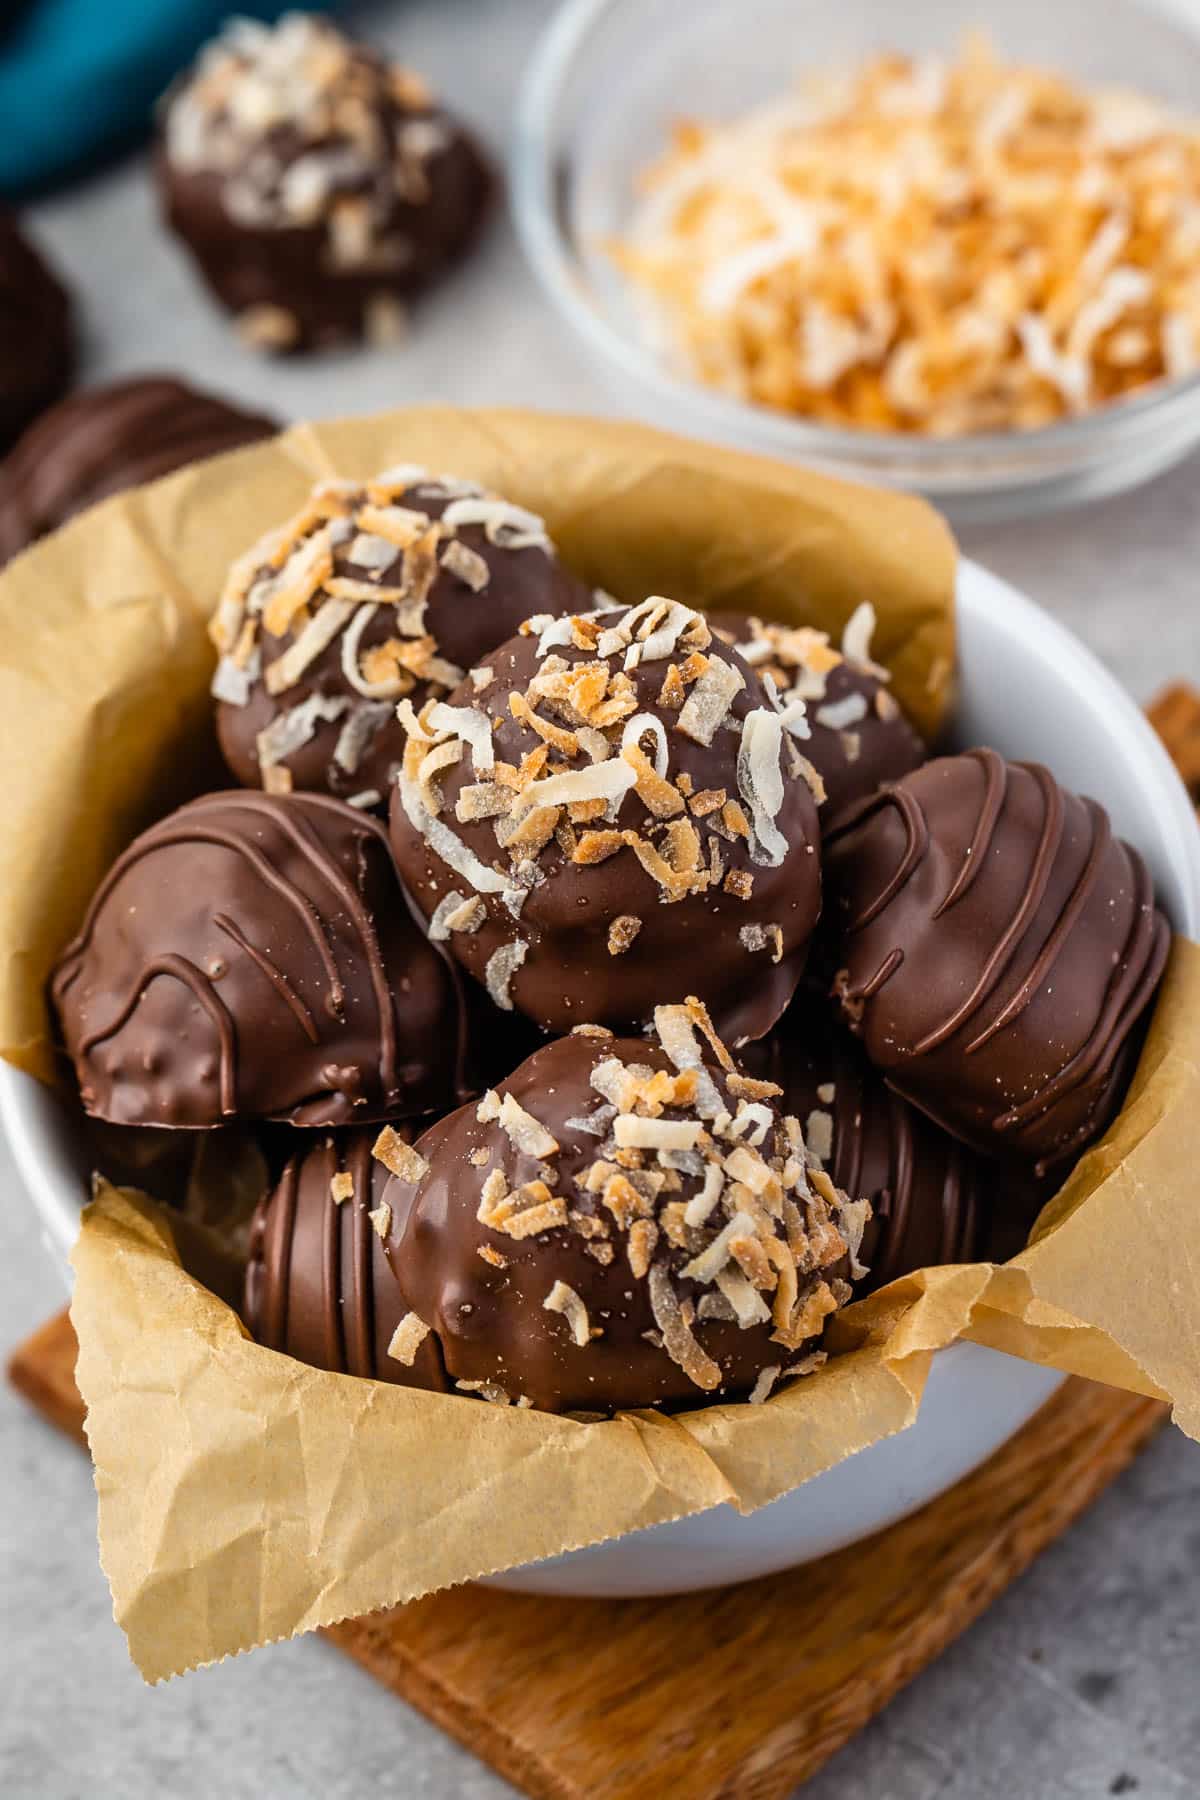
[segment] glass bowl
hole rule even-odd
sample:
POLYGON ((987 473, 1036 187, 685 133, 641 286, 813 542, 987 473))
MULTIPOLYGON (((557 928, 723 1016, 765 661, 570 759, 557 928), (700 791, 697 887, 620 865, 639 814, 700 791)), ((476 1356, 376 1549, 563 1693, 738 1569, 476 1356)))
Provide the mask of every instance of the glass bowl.
POLYGON ((629 222, 636 173, 660 151, 677 117, 729 118, 783 91, 804 69, 851 63, 878 49, 953 53, 968 29, 982 29, 1004 56, 1049 67, 1080 83, 1135 88, 1189 113, 1200 95, 1200 35, 1164 0, 987 0, 967 8, 952 0, 738 0, 568 0, 550 24, 528 67, 519 102, 511 183, 517 226, 530 262, 556 306, 623 386, 625 403, 635 414, 719 441, 922 492, 958 522, 1031 515, 1131 488, 1177 461, 1200 442, 1200 375, 1160 382, 1094 413, 1046 427, 937 440, 906 433, 833 428, 722 395, 670 371, 641 339, 634 298, 603 246, 629 222))

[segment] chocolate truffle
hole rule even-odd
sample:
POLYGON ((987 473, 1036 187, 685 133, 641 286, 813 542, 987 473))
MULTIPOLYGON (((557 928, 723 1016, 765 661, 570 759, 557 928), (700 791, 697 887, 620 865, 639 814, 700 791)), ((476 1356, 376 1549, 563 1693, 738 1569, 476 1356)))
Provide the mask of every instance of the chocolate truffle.
POLYGON ((188 464, 273 435, 279 427, 269 418, 243 411, 221 399, 165 375, 132 379, 77 393, 52 408, 27 431, 0 468, 0 563, 103 498, 162 476, 188 464))
POLYGON ((184 806, 143 833, 115 863, 92 901, 81 932, 54 971, 53 995, 86 1110, 113 1123, 205 1128, 235 1117, 274 1117, 299 1125, 329 1125, 420 1113, 452 1104, 463 1097, 460 1066, 464 1035, 453 967, 421 935, 398 886, 385 832, 376 820, 324 795, 279 797, 237 791, 207 795, 184 806))
POLYGON ((7 449, 34 417, 59 397, 68 385, 74 360, 70 302, 63 287, 21 230, 14 214, 0 203, 0 453, 7 449))
POLYGON ((210 630, 221 657, 213 682, 220 742, 232 774, 245 785, 327 791, 368 805, 381 804, 392 785, 405 740, 394 709, 405 695, 418 706, 453 689, 486 652, 500 645, 532 613, 565 613, 593 603, 589 591, 563 568, 540 518, 474 485, 407 465, 381 474, 363 487, 338 481, 320 484, 301 513, 255 546, 234 566, 210 630))
POLYGON ((806 1157, 798 1124, 772 1104, 776 1089, 740 1074, 696 1001, 657 1011, 653 1037, 626 1040, 590 1027, 545 1046, 480 1101, 454 1113, 391 1159, 397 1176, 384 1192, 391 1214, 387 1251, 409 1311, 398 1336, 418 1352, 432 1336, 455 1388, 541 1409, 595 1411, 766 1395, 775 1381, 809 1370, 827 1319, 851 1294, 846 1280, 867 1208, 852 1205, 806 1157))
POLYGON ((746 1048, 745 1063, 749 1071, 782 1087, 781 1108, 799 1118, 809 1152, 819 1157, 837 1187, 854 1199, 869 1199, 872 1208, 858 1256, 867 1273, 855 1282, 856 1294, 866 1294, 911 1271, 941 1264, 977 1261, 984 1257, 994 1198, 1007 1195, 1010 1184, 996 1165, 947 1135, 893 1091, 867 1061, 855 1040, 830 1018, 828 1001, 805 987, 768 1038, 746 1048))
POLYGON ((733 642, 763 680, 770 679, 790 718, 789 728, 797 738, 798 747, 816 771, 825 794, 819 807, 823 826, 845 805, 875 792, 885 782, 898 779, 926 761, 926 747, 889 691, 890 672, 870 658, 870 640, 875 620, 873 607, 864 602, 848 622, 840 651, 832 646, 827 633, 807 628, 797 628, 727 612, 709 613, 709 626, 733 642))
MULTIPOLYGON (((252 1223, 242 1313, 256 1341, 317 1368, 440 1390, 448 1386, 433 1337, 425 1340, 408 1363, 389 1355, 389 1346, 407 1308, 383 1250, 390 1210, 383 1196, 390 1173, 371 1153, 379 1134, 375 1130, 355 1129, 325 1136, 290 1159, 277 1186, 261 1201, 252 1223)), ((408 1127, 400 1126, 389 1136, 398 1144, 408 1140, 408 1127)))
POLYGON ((1136 1029, 1161 975, 1170 941, 1167 920, 1156 910, 1148 871, 1137 852, 1113 837, 1104 808, 1063 790, 1049 771, 1037 764, 1009 763, 990 749, 935 760, 840 817, 827 834, 825 863, 833 932, 840 947, 836 991, 848 1021, 892 1086, 948 1130, 988 1154, 1020 1157, 1047 1168, 1075 1154, 1103 1130, 1118 1107, 1137 1044, 1136 1029))
POLYGON ((660 1001, 679 1001, 693 990, 711 1008, 719 1030, 735 1044, 769 1030, 795 989, 821 902, 816 805, 793 744, 757 677, 734 650, 712 638, 703 616, 675 601, 653 598, 635 607, 564 619, 534 619, 443 703, 399 707, 410 734, 391 812, 392 841, 402 876, 439 937, 502 1007, 514 1005, 552 1034, 586 1021, 637 1031, 660 1001))
POLYGON ((255 347, 278 352, 298 351, 356 338, 392 343, 404 333, 404 303, 461 256, 477 232, 490 195, 491 177, 471 137, 435 102, 421 79, 343 37, 328 20, 292 14, 273 27, 238 19, 203 52, 192 72, 166 99, 157 173, 164 210, 218 301, 234 315, 239 333, 255 347))

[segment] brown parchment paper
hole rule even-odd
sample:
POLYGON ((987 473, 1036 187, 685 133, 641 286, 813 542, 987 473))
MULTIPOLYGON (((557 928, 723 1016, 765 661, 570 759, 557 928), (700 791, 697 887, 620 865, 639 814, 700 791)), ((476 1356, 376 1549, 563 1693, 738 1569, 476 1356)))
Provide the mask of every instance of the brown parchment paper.
MULTIPOLYGON (((1178 1422, 1200 1436, 1200 1221, 1191 1166, 1200 1095, 1200 947, 1177 941, 1133 1090, 1119 1120, 1043 1215, 1032 1245, 1007 1267, 960 1266, 915 1274, 851 1309, 836 1322, 838 1357, 761 1407, 721 1406, 667 1418, 646 1411, 593 1426, 314 1371, 250 1342, 235 1313, 180 1265, 168 1216, 143 1196, 100 1182, 76 1246, 75 1324, 100 1506, 101 1556, 134 1660, 149 1680, 438 1588, 723 1503, 748 1512, 914 1420, 933 1351, 961 1336, 1174 1401, 1178 1422)), ((0 792, 9 811, 8 878, 0 892, 0 1054, 46 1079, 55 1073, 43 996, 45 976, 104 868, 138 827, 214 777, 206 685, 212 662, 203 628, 228 561, 268 523, 298 505, 315 474, 363 475, 402 459, 481 478, 542 513, 571 563, 625 600, 661 591, 839 629, 862 598, 879 611, 875 652, 894 669, 896 694, 929 735, 945 714, 953 650, 953 544, 923 505, 629 426, 526 414, 422 411, 306 428, 103 504, 0 575, 0 792)))

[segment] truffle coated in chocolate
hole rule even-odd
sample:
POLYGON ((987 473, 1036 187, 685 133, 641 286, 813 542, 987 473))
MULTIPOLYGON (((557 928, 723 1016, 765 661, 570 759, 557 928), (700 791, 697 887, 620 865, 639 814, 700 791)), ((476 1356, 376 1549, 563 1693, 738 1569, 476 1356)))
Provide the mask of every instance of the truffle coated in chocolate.
POLYGON ((746 1047, 746 1069, 782 1086, 781 1108, 799 1118, 809 1151, 818 1154, 839 1190, 872 1204, 858 1259, 868 1272, 855 1282, 856 1295, 864 1295, 911 1271, 944 1264, 976 1261, 984 1258, 994 1201, 1007 1206, 1012 1181, 998 1166, 947 1135, 893 1091, 867 1061, 854 1039, 830 1017, 829 1002, 804 988, 778 1025, 762 1042, 746 1047))
POLYGON ((95 895, 79 936, 64 954, 53 976, 53 996, 87 1111, 117 1124, 206 1128, 234 1117, 273 1117, 300 1125, 329 1125, 420 1113, 454 1104, 466 1090, 461 1075, 464 1029, 453 969, 419 931, 399 889, 384 830, 373 818, 326 796, 279 797, 236 791, 207 795, 177 810, 142 834, 117 861, 95 895))
POLYGON ((474 141, 434 100, 420 78, 344 38, 328 20, 292 14, 273 26, 235 20, 206 50, 166 103, 156 172, 164 211, 218 301, 231 313, 244 340, 265 351, 294 352, 359 338, 390 344, 404 333, 404 303, 461 257, 475 236, 490 199, 491 177, 474 141))
POLYGON ((0 203, 0 453, 4 452, 32 420, 61 395, 70 381, 74 360, 70 303, 66 291, 22 231, 14 214, 0 203))
POLYGON ((495 1090, 436 1125, 395 1161, 396 1178, 384 1192, 392 1211, 387 1251, 410 1312, 411 1342, 435 1337, 449 1378, 457 1389, 549 1410, 595 1411, 767 1394, 775 1382, 809 1370, 826 1321, 851 1292, 844 1279, 867 1209, 849 1206, 821 1171, 809 1168, 797 1126, 778 1111, 771 1086, 749 1080, 734 1067, 701 1007, 659 1008, 652 1038, 623 1040, 589 1030, 555 1041, 537 1052, 495 1090))
POLYGON ((793 761, 793 743, 756 676, 732 649, 711 637, 703 616, 674 601, 652 598, 638 606, 567 619, 533 619, 442 705, 399 708, 410 734, 391 812, 392 842, 403 879, 440 938, 501 1006, 515 1006, 552 1034, 584 1021, 637 1031, 660 1003, 695 994, 711 1009, 719 1032, 735 1044, 769 1030, 795 989, 820 907, 817 813, 808 781, 793 761))
MULTIPOLYGON (((389 1219, 384 1194, 389 1172, 371 1153, 378 1134, 374 1129, 355 1129, 322 1137, 290 1158, 277 1185, 262 1199, 252 1222, 242 1313, 256 1341, 320 1369, 432 1389, 446 1389, 446 1378, 432 1337, 420 1346, 410 1364, 389 1355, 389 1347, 406 1307, 382 1247, 389 1219)), ((409 1128, 400 1126, 396 1137, 407 1138, 409 1128)))
POLYGON ((392 785, 405 740, 394 709, 405 695, 418 705, 449 692, 486 653, 502 642, 532 613, 564 613, 592 604, 589 591, 562 567, 541 519, 476 485, 404 465, 365 484, 321 483, 299 516, 266 537, 235 564, 210 631, 222 656, 214 680, 219 740, 230 770, 244 785, 321 790, 381 805, 392 785))
POLYGON ((932 762, 835 820, 826 834, 825 863, 831 927, 840 951, 836 990, 846 1017, 889 1084, 947 1129, 986 1153, 1022 1158, 1047 1168, 1075 1154, 1103 1131, 1119 1105, 1138 1039, 1136 1032, 1164 967, 1170 936, 1141 856, 1113 835, 1103 807, 1067 792, 1040 764, 1008 763, 992 750, 980 749, 932 762))
POLYGON ((155 479, 198 460, 272 436, 278 424, 168 376, 148 376, 82 391, 58 403, 28 429, 0 468, 0 563, 107 496, 155 479))
POLYGON ((865 602, 848 622, 840 651, 832 646, 826 633, 808 628, 797 628, 724 611, 707 614, 712 629, 728 637, 762 678, 770 677, 785 707, 802 700, 803 711, 792 729, 798 733, 798 747, 819 775, 825 795, 819 806, 823 826, 846 805, 875 792, 883 783, 898 779, 926 761, 926 747, 889 691, 889 671, 870 658, 870 637, 874 622, 874 610, 865 602))

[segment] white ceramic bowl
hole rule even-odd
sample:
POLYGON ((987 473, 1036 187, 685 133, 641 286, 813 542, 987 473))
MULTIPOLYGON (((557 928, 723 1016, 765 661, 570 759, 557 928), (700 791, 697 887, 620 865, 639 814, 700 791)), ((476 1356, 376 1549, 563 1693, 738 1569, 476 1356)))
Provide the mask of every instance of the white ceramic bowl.
POLYGON ((1050 67, 1085 85, 1119 85, 1139 89, 1191 115, 1200 85, 1200 47, 1195 8, 1177 0, 971 0, 850 0, 566 0, 551 20, 526 70, 517 110, 511 186, 515 219, 530 263, 552 302, 641 416, 720 442, 923 492, 958 522, 1030 515, 1130 488, 1177 461, 1200 441, 1200 374, 1147 388, 1124 403, 1038 430, 981 433, 958 439, 832 427, 730 398, 677 373, 644 341, 638 302, 604 247, 628 226, 639 171, 660 153, 676 118, 727 119, 782 93, 805 70, 843 66, 884 48, 913 54, 953 54, 966 30, 982 29, 1005 57, 1050 67))
MULTIPOLYGON (((727 1584, 813 1559, 883 1528, 934 1498, 993 1453, 1050 1397, 1062 1378, 1055 1372, 963 1342, 936 1355, 918 1420, 908 1432, 877 1444, 746 1519, 725 1507, 505 1574, 495 1584, 528 1591, 611 1596, 657 1594, 727 1584)), ((1200 838, 1186 793, 1161 745, 1135 704, 1097 660, 1057 622, 1003 582, 968 561, 960 567, 958 598, 960 695, 956 733, 959 743, 989 743, 1010 755, 1043 760, 1067 784, 1104 802, 1119 833, 1134 842, 1146 857, 1161 901, 1178 931, 1200 939, 1200 838)), ((0 1063, 0 1119, 48 1243, 64 1270, 86 1189, 86 1167, 76 1118, 58 1097, 29 1078, 0 1063)))

